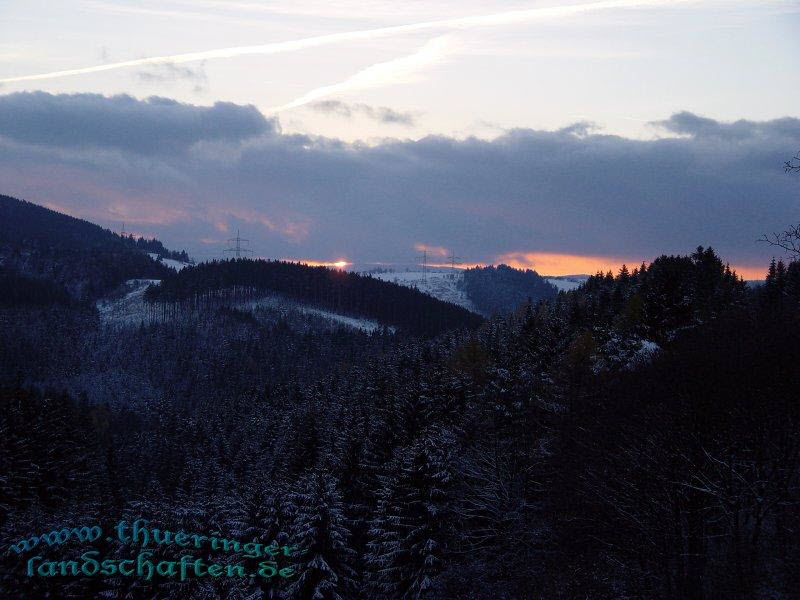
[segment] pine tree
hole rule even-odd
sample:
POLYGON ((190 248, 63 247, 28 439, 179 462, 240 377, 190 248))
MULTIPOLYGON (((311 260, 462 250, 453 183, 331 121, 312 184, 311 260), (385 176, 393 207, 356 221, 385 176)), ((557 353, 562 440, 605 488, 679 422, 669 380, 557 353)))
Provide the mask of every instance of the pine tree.
POLYGON ((297 561, 294 566, 298 577, 287 589, 285 597, 292 600, 346 600, 354 596, 356 573, 352 567, 356 554, 350 547, 350 532, 347 526, 340 494, 334 477, 316 470, 304 477, 298 485, 298 490, 289 498, 295 509, 290 535, 291 544, 298 547, 297 561))
MULTIPOLYGON (((289 512, 289 508, 283 500, 281 495, 282 491, 280 484, 273 485, 269 482, 258 478, 257 472, 252 472, 247 478, 243 495, 244 502, 242 523, 243 529, 240 539, 244 542, 256 542, 265 545, 289 546, 290 542, 288 533, 291 516, 289 512)), ((277 581, 273 579, 257 578, 255 584, 260 591, 259 599, 270 600, 279 599, 285 586, 283 581, 277 581)))
POLYGON ((436 598, 447 552, 448 490, 450 480, 449 459, 442 434, 427 433, 409 449, 399 452, 395 468, 387 476, 376 516, 370 531, 368 589, 373 597, 400 598, 410 600, 436 598))

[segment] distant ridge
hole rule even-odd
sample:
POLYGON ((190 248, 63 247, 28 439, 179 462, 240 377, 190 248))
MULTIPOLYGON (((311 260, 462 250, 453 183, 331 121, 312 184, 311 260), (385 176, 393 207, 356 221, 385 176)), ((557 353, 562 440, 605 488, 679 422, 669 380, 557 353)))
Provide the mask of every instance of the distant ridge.
POLYGON ((232 259, 224 261, 215 261, 187 267, 164 278, 161 285, 151 287, 146 294, 148 301, 182 306, 181 310, 195 310, 202 307, 251 299, 270 294, 280 294, 308 305, 342 314, 372 319, 385 326, 394 326, 407 333, 429 337, 457 328, 475 328, 483 322, 482 318, 458 305, 440 300, 414 289, 356 273, 281 261, 232 259))
MULTIPOLYGON (((85 301, 100 297, 127 279, 138 278, 160 279, 172 271, 152 258, 144 250, 137 247, 138 240, 122 237, 91 222, 64 214, 27 201, 0 194, 0 262, 5 270, 6 278, 14 274, 29 279, 46 281, 61 287, 75 300, 85 301)), ((161 243, 154 240, 145 244, 168 253, 161 243)))

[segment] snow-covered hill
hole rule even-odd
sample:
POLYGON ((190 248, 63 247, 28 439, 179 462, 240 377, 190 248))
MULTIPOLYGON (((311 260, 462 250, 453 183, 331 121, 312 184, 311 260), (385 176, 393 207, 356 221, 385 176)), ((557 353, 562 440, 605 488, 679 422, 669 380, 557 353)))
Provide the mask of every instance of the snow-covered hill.
POLYGON ((147 309, 144 299, 144 293, 151 284, 158 284, 161 280, 151 279, 133 279, 127 281, 110 295, 97 301, 96 306, 99 314, 104 321, 122 324, 138 324, 147 318, 147 309))
MULTIPOLYGON (((454 303, 476 313, 480 314, 459 285, 463 280, 463 272, 446 270, 429 270, 426 274, 419 270, 399 270, 380 273, 369 273, 372 277, 409 287, 414 287, 420 291, 443 301, 454 303)), ((159 280, 143 279, 134 279, 126 282, 113 294, 96 302, 98 310, 104 321, 125 324, 137 324, 149 317, 144 300, 144 292, 149 285, 159 283, 159 280)), ((356 318, 327 311, 305 305, 277 295, 268 297, 243 305, 243 308, 276 311, 284 316, 296 313, 321 319, 332 326, 343 325, 365 331, 374 331, 382 327, 376 321, 356 318)), ((588 276, 584 275, 545 277, 546 281, 554 285, 561 291, 567 291, 575 289, 585 282, 588 276)), ((170 259, 159 259, 166 266, 179 270, 189 265, 170 259)), ((158 260, 157 255, 151 254, 154 259, 158 260)))
MULTIPOLYGON (((344 325, 344 326, 368 332, 379 330, 383 327, 376 321, 368 319, 352 317, 304 305, 279 295, 274 295, 241 304, 242 306, 251 309, 266 309, 277 313, 284 317, 290 316, 294 312, 318 318, 332 326, 344 325)), ((395 332, 395 327, 388 327, 390 331, 395 332)))
POLYGON ((556 287, 560 291, 570 291, 576 289, 586 281, 590 277, 587 275, 567 275, 563 276, 554 276, 550 277, 544 276, 545 280, 556 287))
POLYGON ((444 271, 429 270, 426 274, 421 271, 404 270, 379 273, 371 273, 371 276, 386 281, 409 287, 415 287, 420 291, 443 301, 454 303, 473 312, 479 313, 464 292, 459 288, 459 284, 463 279, 463 273, 458 271, 454 273, 450 270, 444 271))
MULTIPOLYGON (((304 305, 278 295, 272 295, 257 300, 238 304, 236 308, 249 310, 270 320, 285 318, 293 322, 299 314, 303 316, 304 327, 321 328, 344 326, 368 332, 379 330, 383 327, 375 320, 361 319, 335 313, 304 305)), ((96 302, 97 310, 104 322, 111 324, 126 325, 137 325, 151 318, 160 319, 160 314, 157 310, 150 316, 143 294, 151 284, 159 284, 160 280, 148 279, 135 279, 127 281, 112 294, 96 302)), ((393 332, 396 328, 390 327, 388 329, 393 332)))
MULTIPOLYGON (((422 292, 441 300, 454 303, 474 312, 478 312, 464 291, 460 288, 460 284, 463 280, 463 271, 458 271, 454 273, 449 270, 429 270, 426 274, 419 270, 401 270, 379 273, 371 273, 371 276, 387 281, 410 287, 415 287, 422 292)), ((588 275, 544 276, 545 280, 553 285, 560 291, 568 291, 576 289, 588 279, 588 275)))
POLYGON ((172 259, 160 257, 157 253, 148 253, 150 257, 164 265, 177 271, 178 271, 188 266, 190 264, 172 259))

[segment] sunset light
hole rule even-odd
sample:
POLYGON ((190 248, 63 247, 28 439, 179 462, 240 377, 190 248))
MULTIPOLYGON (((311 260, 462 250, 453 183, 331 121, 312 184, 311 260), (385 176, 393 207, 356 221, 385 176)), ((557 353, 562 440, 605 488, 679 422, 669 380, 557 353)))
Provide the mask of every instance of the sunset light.
POLYGON ((433 246, 421 243, 417 243, 414 247, 415 250, 419 252, 427 252, 428 254, 445 257, 448 253, 448 249, 440 246, 433 246))
MULTIPOLYGON (((550 253, 534 252, 515 252, 501 255, 496 258, 496 264, 506 264, 512 267, 522 269, 532 269, 543 275, 561 276, 565 275, 584 274, 594 275, 598 272, 611 272, 616 274, 624 263, 630 270, 650 261, 635 257, 615 257, 550 253)), ((735 271, 739 276, 747 280, 763 279, 765 275, 765 267, 739 266, 731 265, 731 269, 735 271)))
POLYGON ((0 598, 70 597, 336 600, 546 598, 800 598, 800 409, 800 77, 800 0, 343 0, 4 0, 0 13, 0 432, 0 510, 6 555, 0 598))
POLYGON ((309 266, 318 267, 325 267, 337 269, 345 269, 354 263, 342 259, 334 261, 321 261, 302 259, 283 258, 282 260, 286 262, 292 262, 309 266))
POLYGON ((606 272, 610 270, 615 273, 625 264, 632 268, 640 265, 642 261, 636 258, 629 258, 534 252, 514 252, 498 256, 496 260, 497 264, 502 263, 515 268, 536 270, 539 274, 555 276, 577 274, 594 274, 599 271, 606 272))

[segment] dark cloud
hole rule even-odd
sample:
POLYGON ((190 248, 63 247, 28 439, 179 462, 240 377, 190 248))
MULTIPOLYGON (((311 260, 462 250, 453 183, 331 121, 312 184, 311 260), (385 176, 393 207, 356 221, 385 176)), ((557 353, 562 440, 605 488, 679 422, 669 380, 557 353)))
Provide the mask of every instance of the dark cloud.
POLYGON ((274 123, 266 119, 255 107, 219 102, 210 107, 204 107, 184 104, 165 98, 155 97, 139 100, 127 95, 108 97, 96 94, 70 94, 53 95, 43 92, 19 92, 0 97, 0 136, 19 142, 66 148, 111 148, 145 154, 182 151, 199 142, 210 141, 236 142, 273 131, 274 123))
POLYGON ((593 131, 600 129, 595 123, 587 121, 582 121, 570 125, 559 130, 560 133, 571 134, 580 137, 584 137, 588 135, 593 131))
POLYGON ((202 254, 209 250, 203 241, 228 237, 226 228, 242 227, 257 253, 265 256, 362 260, 411 260, 415 242, 456 250, 467 261, 486 261, 511 251, 586 254, 646 260, 660 253, 686 252, 700 244, 713 246, 735 264, 766 264, 773 250, 754 242, 764 233, 797 221, 800 214, 800 180, 783 172, 783 163, 800 148, 800 118, 725 123, 687 113, 676 114, 659 124, 666 131, 680 136, 646 141, 601 134, 584 122, 555 131, 514 129, 492 140, 431 136, 415 141, 386 140, 377 145, 349 144, 328 138, 282 134, 253 108, 228 105, 202 108, 166 100, 13 94, 0 97, 0 132, 16 142, 0 143, 0 192, 58 206, 106 225, 123 220, 178 247, 202 254), (117 142, 126 135, 142 136, 136 129, 145 127, 158 143, 117 142), (39 104, 36 110, 22 109, 26 99, 39 104), (71 152, 69 148, 97 147, 92 151, 71 152), (222 143, 192 145, 211 138, 222 143), (164 153, 170 147, 184 148, 184 152, 164 153))
POLYGON ((350 104, 335 100, 327 100, 313 103, 310 107, 316 111, 329 114, 333 114, 347 118, 359 115, 384 123, 411 126, 416 125, 417 115, 411 112, 402 112, 386 107, 375 107, 362 103, 350 104))
POLYGON ((141 81, 147 83, 156 83, 160 84, 173 83, 181 81, 188 81, 194 83, 194 90, 198 92, 205 89, 207 85, 207 78, 202 62, 199 67, 195 68, 182 65, 176 65, 172 63, 161 63, 136 72, 136 77, 141 81))
POLYGON ((800 120, 791 117, 762 122, 740 120, 730 123, 720 122, 710 118, 700 116, 685 111, 672 115, 669 119, 650 123, 669 132, 703 138, 716 138, 732 140, 743 140, 766 136, 787 134, 800 135, 800 120))

